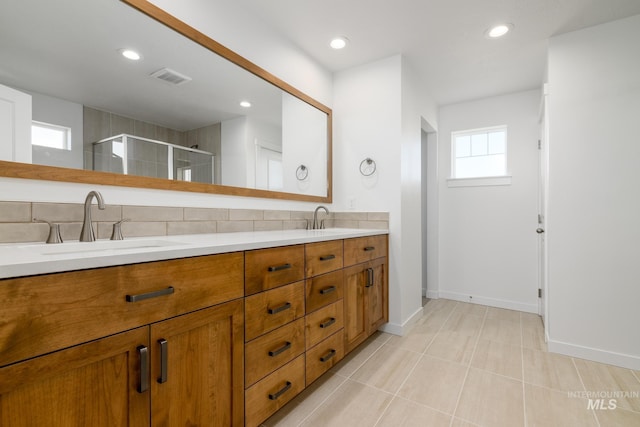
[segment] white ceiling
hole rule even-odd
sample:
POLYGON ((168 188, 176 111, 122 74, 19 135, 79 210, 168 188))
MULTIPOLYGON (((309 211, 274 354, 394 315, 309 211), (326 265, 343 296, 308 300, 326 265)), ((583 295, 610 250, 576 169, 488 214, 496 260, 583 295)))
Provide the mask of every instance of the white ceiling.
POLYGON ((428 94, 439 104, 447 104, 494 95, 541 87, 544 76, 547 40, 552 36, 630 16, 640 13, 640 0, 321 0, 235 0, 247 13, 252 13, 289 39, 330 71, 338 71, 396 54, 402 54, 421 76, 428 94), (483 34, 488 27, 499 22, 511 22, 516 28, 504 38, 497 40, 486 39, 483 34), (328 47, 328 42, 334 35, 344 35, 350 39, 349 47, 341 51, 334 51, 328 47))

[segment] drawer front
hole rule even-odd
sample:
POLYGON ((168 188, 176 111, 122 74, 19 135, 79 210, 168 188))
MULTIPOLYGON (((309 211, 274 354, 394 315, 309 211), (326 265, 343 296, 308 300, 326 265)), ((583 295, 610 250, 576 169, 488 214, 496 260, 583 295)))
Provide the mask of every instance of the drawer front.
POLYGON ((245 298, 245 340, 249 341, 265 333, 273 330, 305 315, 304 299, 304 281, 302 281, 260 293, 245 298))
POLYGON ((378 258, 387 256, 387 235, 378 235, 374 236, 370 236, 350 239, 344 239, 344 265, 348 266, 372 260, 378 258))
POLYGON ((306 273, 307 278, 315 276, 337 270, 343 267, 343 240, 335 240, 331 241, 314 243, 305 245, 306 273))
POLYGON ((242 252, 146 263, 4 280, 0 281, 0 301, 11 301, 0 310, 0 366, 88 341, 234 299, 243 297, 243 283, 244 257, 242 252))
POLYGON ((306 284, 306 312, 310 313, 327 305, 342 299, 343 295, 343 270, 333 272, 307 279, 306 284))
POLYGON ((344 333, 342 329, 311 349, 306 352, 306 383, 309 385, 338 362, 344 357, 344 333))
POLYGON ((314 346, 321 341, 343 328, 343 320, 344 316, 343 307, 343 301, 340 300, 332 304, 311 314, 306 316, 306 348, 308 349, 314 346))
POLYGON ((305 351, 305 323, 303 317, 293 322, 255 339, 245 345, 245 387, 249 387, 264 377, 287 363, 305 351))
POLYGON ((245 252, 245 294, 250 295, 304 279, 304 246, 301 245, 264 249, 245 252))
POLYGON ((257 383, 245 392, 245 418, 246 426, 251 427, 257 426, 265 420, 288 402, 305 388, 305 356, 302 355, 257 383))

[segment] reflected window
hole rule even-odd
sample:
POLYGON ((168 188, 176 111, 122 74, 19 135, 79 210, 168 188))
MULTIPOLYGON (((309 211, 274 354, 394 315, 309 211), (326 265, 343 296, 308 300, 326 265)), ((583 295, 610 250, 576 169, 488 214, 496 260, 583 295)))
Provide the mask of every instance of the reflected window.
POLYGON ((452 178, 498 177, 507 175, 507 126, 452 132, 452 178))
POLYGON ((42 122, 32 121, 32 145, 63 150, 71 150, 71 128, 42 122))

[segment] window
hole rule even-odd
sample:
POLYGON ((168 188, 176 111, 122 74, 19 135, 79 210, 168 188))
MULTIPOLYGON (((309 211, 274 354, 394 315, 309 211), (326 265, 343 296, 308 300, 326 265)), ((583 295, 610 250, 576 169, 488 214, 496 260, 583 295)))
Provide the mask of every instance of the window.
POLYGON ((32 145, 34 145, 63 150, 71 150, 71 128, 45 123, 33 121, 32 124, 32 145))
POLYGON ((452 178, 456 179, 463 178, 499 177, 507 175, 506 161, 507 145, 507 126, 496 127, 461 131, 452 133, 452 178))

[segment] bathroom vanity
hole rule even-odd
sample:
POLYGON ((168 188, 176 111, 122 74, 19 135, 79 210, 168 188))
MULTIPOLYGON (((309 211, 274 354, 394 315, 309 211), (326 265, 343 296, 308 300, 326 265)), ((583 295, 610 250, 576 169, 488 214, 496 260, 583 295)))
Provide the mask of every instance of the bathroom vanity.
POLYGON ((0 425, 22 426, 61 425, 123 426, 160 425, 257 426, 344 357, 388 319, 388 237, 385 230, 329 229, 162 237, 162 242, 142 239, 110 247, 106 242, 89 243, 81 253, 75 243, 58 245, 0 245, 1 264, 0 297, 0 425))

